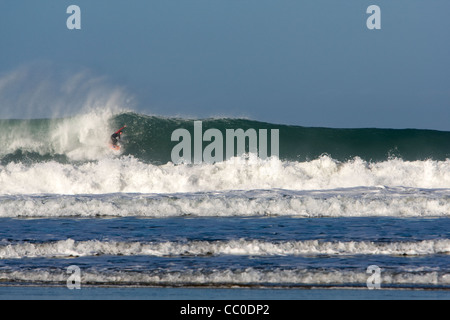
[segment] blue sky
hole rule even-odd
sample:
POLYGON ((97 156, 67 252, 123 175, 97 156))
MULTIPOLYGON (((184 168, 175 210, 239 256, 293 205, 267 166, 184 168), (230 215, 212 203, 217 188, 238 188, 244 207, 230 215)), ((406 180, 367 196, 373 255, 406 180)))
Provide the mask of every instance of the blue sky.
POLYGON ((133 97, 133 109, 143 113, 170 116, 186 116, 202 118, 213 116, 242 116, 262 121, 309 126, 348 127, 420 128, 450 130, 450 0, 371 0, 290 0, 76 0, 66 1, 44 0, 1 0, 0 5, 0 100, 3 110, 2 117, 23 117, 21 105, 14 106, 15 100, 25 104, 23 97, 31 89, 28 99, 39 96, 28 110, 34 116, 45 116, 47 102, 38 93, 44 91, 60 104, 70 106, 77 96, 58 89, 58 84, 82 70, 113 87, 120 87, 133 97), (81 7, 81 30, 68 30, 66 9, 71 3, 81 7), (381 8, 381 30, 367 30, 367 7, 373 3, 381 8), (23 68, 34 69, 14 85, 7 84, 23 68), (42 80, 53 84, 48 86, 35 87, 42 80))

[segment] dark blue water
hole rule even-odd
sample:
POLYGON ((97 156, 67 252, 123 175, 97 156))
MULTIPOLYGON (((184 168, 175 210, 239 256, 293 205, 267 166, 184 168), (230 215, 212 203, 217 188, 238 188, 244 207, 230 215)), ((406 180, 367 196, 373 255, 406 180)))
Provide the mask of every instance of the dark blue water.
POLYGON ((16 285, 25 284, 66 286, 67 269, 71 265, 77 265, 81 271, 81 283, 85 285, 181 287, 199 286, 216 288, 233 286, 254 288, 339 287, 366 287, 366 281, 369 276, 366 272, 367 266, 376 265, 381 268, 381 288, 449 288, 450 258, 447 241, 450 237, 450 220, 446 218, 402 218, 380 217, 350 218, 323 218, 317 219, 282 217, 216 217, 131 218, 84 218, 26 219, 0 218, 0 272, 3 284, 16 285), (304 244, 307 251, 291 252, 291 248, 304 244), (404 243, 411 243, 406 250, 395 250, 404 243), (150 245, 153 251, 141 251, 144 245, 150 245), (322 248, 320 244, 332 246, 334 251, 322 248), (386 245, 381 253, 377 251, 380 245, 386 245), (440 250, 432 248, 438 244, 442 241, 440 250), (364 244, 362 254, 360 247, 352 247, 364 244))
POLYGON ((85 240, 148 241, 226 240, 243 238, 276 241, 290 240, 359 241, 416 241, 440 238, 447 240, 450 236, 450 220, 446 218, 412 218, 366 217, 360 218, 350 217, 310 219, 306 218, 274 217, 219 217, 207 218, 201 217, 187 218, 183 217, 154 219, 129 217, 125 218, 95 219, 85 218, 23 219, 1 218, 0 240, 25 241, 40 242, 64 240, 68 238, 80 241, 85 240))

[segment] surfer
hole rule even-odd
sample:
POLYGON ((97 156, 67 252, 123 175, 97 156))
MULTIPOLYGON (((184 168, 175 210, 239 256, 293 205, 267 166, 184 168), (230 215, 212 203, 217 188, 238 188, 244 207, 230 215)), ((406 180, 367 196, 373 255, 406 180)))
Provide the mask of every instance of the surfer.
POLYGON ((118 141, 121 137, 122 131, 125 127, 126 129, 126 125, 124 126, 120 129, 111 135, 111 142, 112 146, 117 146, 118 142, 118 141))

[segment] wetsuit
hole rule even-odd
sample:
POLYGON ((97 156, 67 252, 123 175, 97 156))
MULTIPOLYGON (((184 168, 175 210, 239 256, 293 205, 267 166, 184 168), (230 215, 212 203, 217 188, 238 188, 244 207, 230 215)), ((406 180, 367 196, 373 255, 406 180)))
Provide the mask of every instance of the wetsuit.
POLYGON ((126 126, 124 126, 113 134, 112 133, 111 140, 112 145, 116 146, 118 142, 118 141, 120 138, 122 131, 125 127, 126 126))

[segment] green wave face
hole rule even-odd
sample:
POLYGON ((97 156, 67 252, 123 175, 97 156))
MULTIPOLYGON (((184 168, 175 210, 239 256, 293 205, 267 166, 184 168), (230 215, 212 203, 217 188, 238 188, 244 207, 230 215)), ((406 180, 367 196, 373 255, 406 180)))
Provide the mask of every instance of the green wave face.
MULTIPOLYGON (((0 135, 3 139, 3 145, 0 149, 0 157, 2 165, 12 162, 40 162, 53 160, 59 162, 69 162, 97 160, 111 153, 109 142, 110 135, 119 128, 127 124, 120 142, 122 146, 121 155, 131 156, 145 163, 164 164, 172 161, 171 153, 181 140, 171 141, 172 133, 178 129, 187 129, 191 138, 191 150, 194 155, 195 142, 202 151, 212 142, 202 140, 204 132, 209 129, 217 129, 223 137, 223 154, 226 155, 226 144, 227 130, 246 130, 253 129, 258 133, 265 129, 268 134, 268 155, 270 155, 271 130, 279 130, 279 158, 284 161, 296 161, 301 162, 313 160, 325 154, 338 161, 346 161, 358 157, 366 161, 377 162, 395 158, 399 158, 405 161, 428 160, 445 160, 450 158, 450 132, 412 129, 348 129, 314 128, 273 124, 244 119, 188 119, 151 116, 130 112, 116 114, 107 114, 97 113, 59 119, 0 120, 0 135), (194 121, 201 121, 201 132, 199 138, 194 131, 194 121)), ((249 140, 245 139, 245 151, 249 151, 249 140)))
MULTIPOLYGON (((315 159, 325 154, 339 161, 345 161, 358 157, 364 160, 376 162, 387 160, 394 157, 409 161, 433 159, 434 160, 444 160, 450 157, 450 132, 410 129, 347 129, 313 128, 272 124, 242 119, 203 119, 202 124, 202 133, 211 128, 218 129, 222 134, 225 155, 226 129, 242 129, 246 131, 253 128, 257 132, 265 128, 268 133, 268 144, 270 144, 270 130, 279 129, 279 156, 281 160, 294 161, 307 161, 315 159)), ((167 118, 141 115, 133 113, 127 113, 116 116, 112 120, 113 125, 118 128, 123 124, 127 124, 123 143, 125 148, 124 152, 147 162, 164 163, 171 161, 171 151, 180 141, 171 141, 171 135, 177 128, 184 128, 190 132, 192 146, 194 142, 194 120, 167 118)), ((212 142, 202 141, 202 151, 212 142)), ((249 141, 246 139, 246 150, 249 150, 249 141)))

